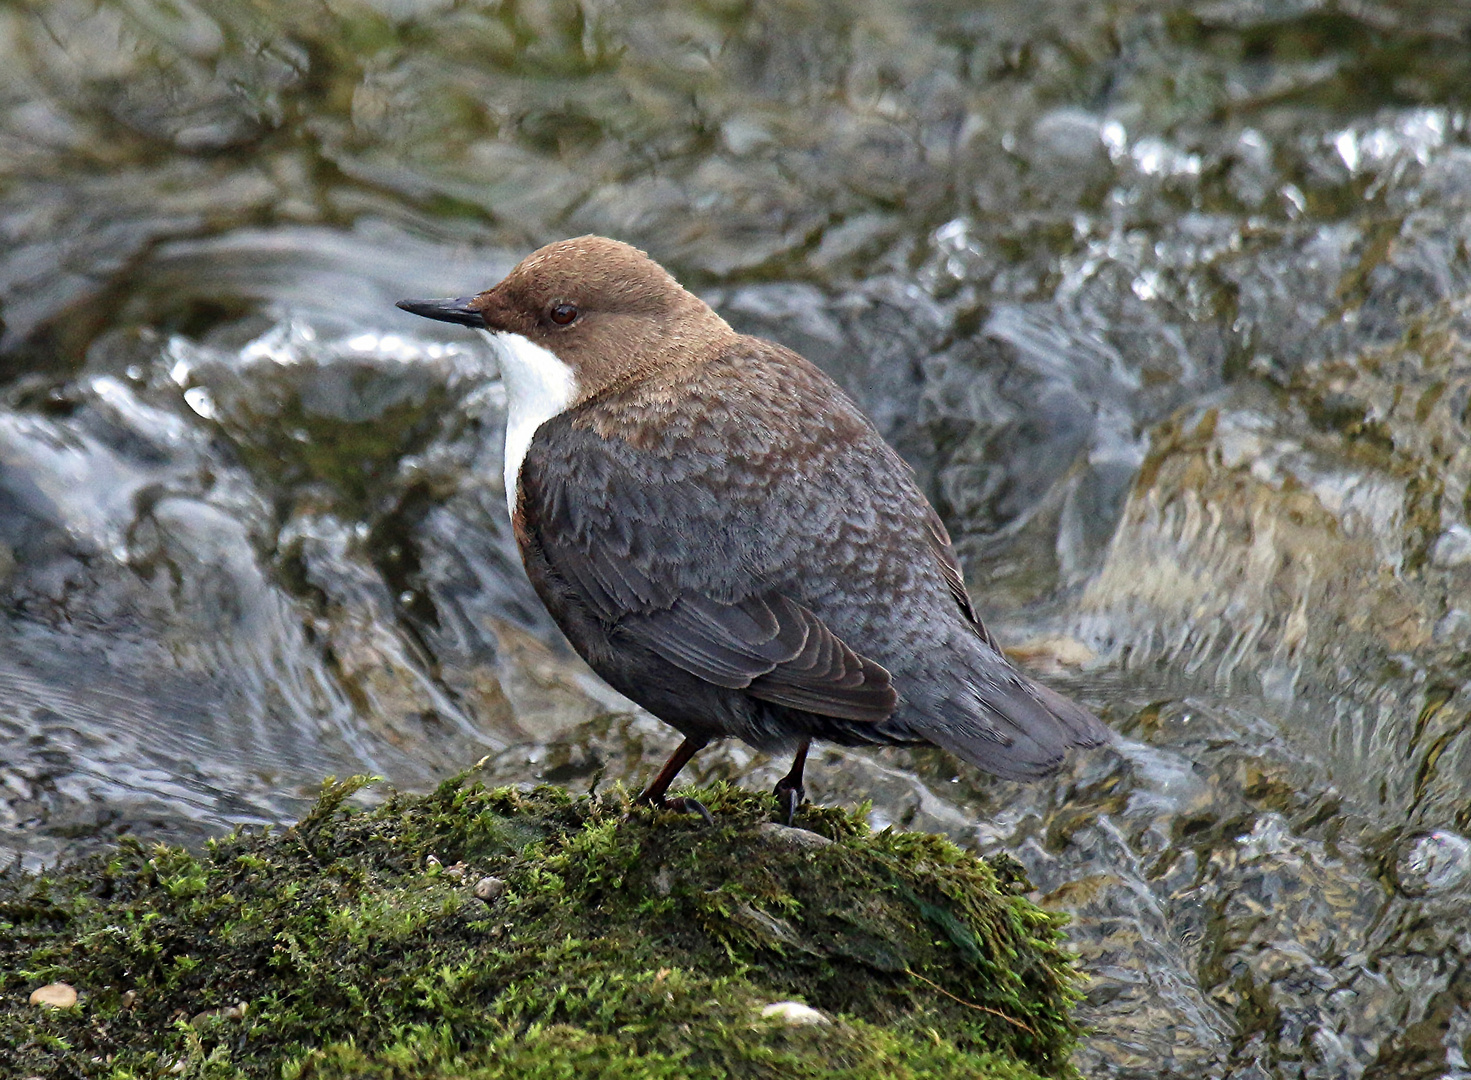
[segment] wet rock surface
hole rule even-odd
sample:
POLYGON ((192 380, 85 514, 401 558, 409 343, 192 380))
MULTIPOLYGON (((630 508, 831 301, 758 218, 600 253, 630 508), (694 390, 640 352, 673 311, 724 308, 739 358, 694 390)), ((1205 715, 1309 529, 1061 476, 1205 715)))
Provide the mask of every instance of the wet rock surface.
MULTIPOLYGON (((1122 740, 1031 788, 991 781, 934 752, 815 753, 807 786, 817 802, 872 805, 872 822, 942 832, 977 851, 1013 853, 1051 906, 1069 911, 1090 975, 1079 1067, 1099 1077, 1452 1077, 1468 1072, 1471 785, 1465 658, 1471 631, 1471 495, 1468 484, 1471 18, 1457 5, 1418 3, 701 4, 121 4, 53 0, 0 11, 0 848, 31 866, 87 851, 121 831, 194 842, 230 824, 293 820, 324 773, 376 772, 416 789, 481 758, 497 781, 638 785, 675 738, 600 685, 562 645, 521 575, 500 492, 501 392, 479 341, 393 311, 400 296, 457 295, 492 282, 531 246, 582 231, 603 231, 643 245, 743 329, 783 340, 832 372, 911 462, 955 535, 978 607, 1021 661, 1105 715, 1122 740)), ((690 777, 767 789, 787 766, 732 744, 697 758, 690 777)))

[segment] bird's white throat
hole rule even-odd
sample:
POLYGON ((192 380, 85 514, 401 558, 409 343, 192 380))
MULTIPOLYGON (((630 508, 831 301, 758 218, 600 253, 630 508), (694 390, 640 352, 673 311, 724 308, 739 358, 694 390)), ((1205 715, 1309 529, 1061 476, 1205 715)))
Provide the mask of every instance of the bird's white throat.
POLYGON ((517 334, 481 330, 496 352, 507 397, 507 415, 504 466, 505 488, 508 508, 514 516, 519 473, 535 431, 545 422, 565 411, 577 397, 577 384, 572 368, 551 352, 517 334))

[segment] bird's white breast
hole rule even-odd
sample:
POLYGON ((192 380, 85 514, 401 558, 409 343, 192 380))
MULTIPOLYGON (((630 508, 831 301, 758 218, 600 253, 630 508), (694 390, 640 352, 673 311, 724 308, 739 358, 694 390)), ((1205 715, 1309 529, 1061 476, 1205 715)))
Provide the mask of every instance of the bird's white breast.
POLYGON ((577 396, 577 384, 572 368, 554 354, 524 337, 513 333, 481 331, 496 352, 507 397, 507 418, 504 463, 504 478, 508 509, 514 514, 519 473, 535 431, 544 423, 568 409, 577 396))

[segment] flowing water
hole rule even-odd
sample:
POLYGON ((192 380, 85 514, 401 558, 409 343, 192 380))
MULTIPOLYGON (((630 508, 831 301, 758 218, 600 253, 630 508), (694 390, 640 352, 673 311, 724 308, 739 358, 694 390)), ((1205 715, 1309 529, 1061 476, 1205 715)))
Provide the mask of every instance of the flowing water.
MULTIPOLYGON (((979 850, 1013 852, 1050 904, 1068 910, 1090 975, 1080 1065, 1090 1077, 1470 1077, 1471 1025, 1471 5, 1436 0, 1060 0, 1054 3, 530 0, 21 0, 0 8, 0 852, 40 866, 129 830, 189 842, 234 823, 290 820, 326 773, 373 771, 417 789, 478 760, 505 782, 638 783, 677 740, 599 684, 563 645, 523 578, 505 518, 499 463, 504 397, 479 339, 393 310, 401 296, 460 295, 487 286, 534 245, 589 231, 641 244, 738 325, 796 347, 840 379, 912 463, 954 532, 979 607, 1022 664, 1098 710, 1122 738, 1036 786, 998 783, 935 751, 817 752, 808 791, 821 802, 871 802, 874 823, 940 830, 979 850)), ((786 764, 729 744, 701 756, 689 775, 769 786, 786 764)))

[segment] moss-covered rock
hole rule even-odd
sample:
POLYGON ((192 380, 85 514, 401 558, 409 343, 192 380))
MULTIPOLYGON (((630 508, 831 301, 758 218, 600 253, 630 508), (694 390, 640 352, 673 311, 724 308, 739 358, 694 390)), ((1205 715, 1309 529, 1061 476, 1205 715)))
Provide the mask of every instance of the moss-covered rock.
POLYGON ((329 784, 312 814, 285 832, 237 834, 212 843, 201 858, 180 849, 124 843, 113 855, 45 876, 0 875, 0 1073, 6 1076, 378 1078, 611 1077, 1069 1077, 1076 976, 1055 916, 1029 903, 1014 865, 978 860, 937 836, 869 831, 860 818, 838 810, 804 809, 799 831, 770 824, 772 800, 722 785, 701 792, 717 824, 630 806, 623 791, 575 799, 557 788, 488 790, 470 774, 425 797, 394 796, 376 810, 347 810, 343 803, 364 781, 329 784), (32 990, 51 981, 76 986, 81 1002, 68 1010, 28 1004, 32 990), (761 1014, 765 1006, 796 999, 817 1010, 805 1024, 761 1014))

